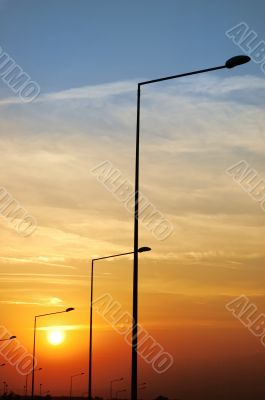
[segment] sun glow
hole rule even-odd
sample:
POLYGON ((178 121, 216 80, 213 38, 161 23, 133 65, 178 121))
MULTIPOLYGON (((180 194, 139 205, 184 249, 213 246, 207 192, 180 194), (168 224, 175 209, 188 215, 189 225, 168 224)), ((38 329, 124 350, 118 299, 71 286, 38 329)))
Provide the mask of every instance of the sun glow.
POLYGON ((53 345, 60 345, 64 340, 64 333, 62 331, 54 330, 55 331, 50 331, 47 336, 49 343, 53 345))

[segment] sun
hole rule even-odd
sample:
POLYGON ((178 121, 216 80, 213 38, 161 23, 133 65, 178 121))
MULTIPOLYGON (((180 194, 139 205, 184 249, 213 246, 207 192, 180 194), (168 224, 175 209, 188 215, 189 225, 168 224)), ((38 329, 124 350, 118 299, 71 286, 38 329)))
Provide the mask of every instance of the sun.
POLYGON ((47 335, 49 343, 53 345, 60 345, 64 340, 64 333, 62 331, 54 330, 47 333, 49 334, 47 335))

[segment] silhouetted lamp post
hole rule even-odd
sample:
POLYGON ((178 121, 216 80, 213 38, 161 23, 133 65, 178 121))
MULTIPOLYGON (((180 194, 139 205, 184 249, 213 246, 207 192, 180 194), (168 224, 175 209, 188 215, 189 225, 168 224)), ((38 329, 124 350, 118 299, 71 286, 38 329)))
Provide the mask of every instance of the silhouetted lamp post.
MULTIPOLYGON (((138 391, 141 392, 147 388, 147 384, 148 383, 144 382, 138 385, 138 391)), ((142 400, 142 396, 140 396, 140 400, 142 400)))
POLYGON ((1 367, 3 367, 7 364, 4 363, 3 362, 0 366, 1 367))
POLYGON ((111 380, 110 383, 110 400, 112 400, 112 393, 113 383, 122 381, 125 379, 122 377, 120 378, 111 380))
POLYGON ((119 393, 125 393, 126 391, 126 389, 122 389, 117 391, 116 392, 116 399, 118 399, 119 395, 118 397, 119 393))
MULTIPOLYGON (((88 382, 88 400, 92 400, 92 340, 93 318, 93 291, 94 269, 94 262, 100 260, 113 258, 127 255, 134 254, 134 251, 129 251, 131 252, 127 252, 113 255, 96 258, 92 259, 91 270, 91 279, 90 300, 90 327, 89 348, 89 363, 88 382)), ((139 252, 140 253, 144 252, 151 251, 151 247, 139 247, 141 248, 137 248, 137 253, 139 252)))
POLYGON ((43 314, 35 316, 34 323, 34 332, 33 347, 33 351, 32 370, 32 389, 31 394, 32 400, 34 399, 34 388, 35 370, 35 357, 36 339, 36 332, 37 318, 58 314, 65 313, 75 310, 71 307, 65 310, 56 312, 48 313, 43 314))
MULTIPOLYGON (((12 340, 16 339, 16 336, 13 335, 8 338, 2 339, 0 339, 0 342, 12 340)), ((5 388, 6 382, 3 382, 4 386, 4 395, 5 393, 6 388, 5 390, 5 388)), ((6 364, 4 363, 3 362, 0 366, 0 367, 4 367, 6 364)))
POLYGON ((140 103, 141 87, 150 84, 173 79, 199 74, 224 69, 230 69, 250 61, 250 57, 244 55, 241 55, 228 59, 224 65, 216 67, 180 74, 142 82, 138 83, 137 98, 137 112, 136 135, 136 148, 135 171, 135 192, 134 196, 135 200, 134 211, 134 259, 133 282, 133 321, 134 321, 132 329, 132 358, 131 381, 131 400, 137 400, 137 357, 138 339, 137 335, 138 331, 137 329, 138 319, 138 222, 139 200, 139 158, 140 136, 140 103))
POLYGON ((74 377, 76 377, 84 375, 84 372, 80 373, 79 373, 71 376, 70 383, 70 400, 72 397, 72 388, 73 384, 72 381, 74 377))

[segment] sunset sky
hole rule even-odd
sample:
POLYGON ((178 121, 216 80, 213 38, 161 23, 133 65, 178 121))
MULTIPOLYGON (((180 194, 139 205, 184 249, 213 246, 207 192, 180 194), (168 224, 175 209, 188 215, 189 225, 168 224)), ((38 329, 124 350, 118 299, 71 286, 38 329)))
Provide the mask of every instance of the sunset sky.
MULTIPOLYGON (((132 251, 133 245, 133 216, 90 171, 107 160, 130 182, 134 182, 136 99, 137 82, 192 70, 222 65, 228 58, 243 52, 224 32, 243 21, 257 34, 260 41, 265 40, 264 18, 265 6, 261 0, 248 1, 144 0, 74 0, 0 0, 0 46, 41 86, 40 96, 31 103, 24 103, 0 78, 0 183, 37 221, 37 229, 30 237, 21 237, 4 217, 0 217, 0 325, 17 337, 17 341, 32 353, 34 315, 75 308, 73 312, 39 319, 36 346, 38 367, 44 368, 36 376, 36 393, 40 383, 54 395, 69 395, 70 375, 86 372, 74 380, 74 395, 85 396, 87 391, 90 273, 91 258, 132 251), (50 331, 63 332, 64 340, 55 346, 46 338, 50 331)), ((145 87, 142 92, 140 190, 173 226, 172 235, 160 241, 140 222, 140 246, 151 246, 152 252, 139 254, 139 322, 174 358, 174 365, 165 374, 158 374, 139 357, 139 383, 146 382, 148 386, 142 396, 149 400, 160 394, 175 399, 236 399, 264 397, 265 347, 225 307, 228 302, 244 293, 258 308, 257 315, 265 313, 264 283, 265 279, 265 214, 258 202, 251 198, 225 171, 243 159, 265 180, 265 128, 264 105, 265 76, 258 63, 252 63, 237 68, 145 87)), ((103 318, 95 314, 94 337, 94 395, 109 397, 109 381, 122 375, 125 382, 115 385, 116 390, 126 388, 125 398, 130 398, 130 347, 103 318)), ((95 298, 108 292, 126 312, 132 313, 132 256, 97 263, 95 267, 95 298)), ((4 380, 15 393, 22 394, 26 379, 2 357, 0 345, 0 363, 7 362, 0 370, 0 391, 4 380)))

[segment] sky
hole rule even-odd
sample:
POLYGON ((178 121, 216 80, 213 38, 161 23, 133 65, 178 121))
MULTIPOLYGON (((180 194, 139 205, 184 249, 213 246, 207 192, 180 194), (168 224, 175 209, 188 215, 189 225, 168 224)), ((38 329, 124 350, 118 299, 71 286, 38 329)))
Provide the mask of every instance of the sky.
MULTIPOLYGON (((87 391, 90 274, 91 258, 131 251, 133 246, 133 216, 128 205, 113 192, 118 182, 125 182, 133 188, 137 82, 199 69, 223 65, 228 58, 238 54, 247 54, 225 32, 242 22, 257 34, 257 44, 265 40, 264 17, 265 7, 263 1, 149 0, 138 1, 0 0, 0 47, 40 86, 40 94, 33 102, 24 102, 0 76, 0 186, 36 221, 36 230, 29 236, 20 236, 12 223, 1 212, 0 225, 0 332, 18 336, 9 346, 22 345, 26 355, 32 352, 34 316, 75 307, 73 312, 38 319, 36 350, 38 367, 43 369, 36 373, 36 392, 41 382, 43 390, 55 395, 69 395, 70 376, 83 372, 84 376, 74 378, 73 395, 85 396, 87 391), (55 346, 47 337, 49 332, 62 331, 64 342, 55 346), (118 178, 105 182, 100 173, 107 174, 102 165, 108 165, 118 178)), ((140 188, 142 194, 173 229, 167 238, 158 237, 144 219, 140 220, 139 245, 152 247, 152 252, 139 254, 139 318, 141 326, 173 357, 174 363, 166 372, 159 374, 139 355, 139 381, 148 383, 141 396, 149 400, 160 394, 175 399, 258 399, 265 395, 264 376, 265 349, 260 340, 226 308, 228 302, 244 294, 256 308, 257 317, 265 312, 264 283, 265 275, 264 230, 265 214, 258 201, 247 193, 247 184, 241 186, 227 170, 242 161, 255 172, 255 179, 265 179, 264 151, 264 73, 259 62, 252 62, 237 68, 148 86, 142 89, 141 116, 141 155, 140 188)), ((130 346, 100 313, 95 312, 93 366, 93 394, 108 398, 110 381, 121 376, 125 379, 114 388, 126 390, 124 398, 130 398, 130 346)), ((108 293, 124 312, 132 313, 132 256, 122 258, 97 262, 95 268, 95 299, 108 293)), ((23 394, 25 378, 0 345, 1 377, 15 393, 23 394)))

